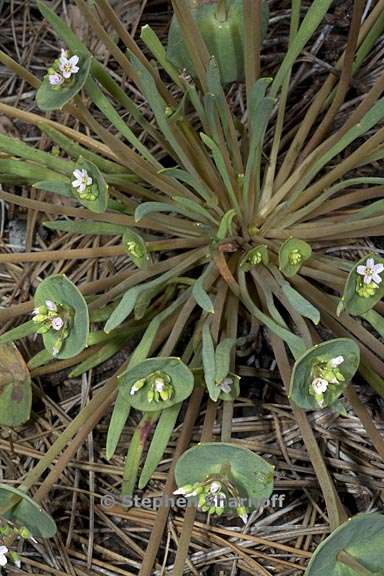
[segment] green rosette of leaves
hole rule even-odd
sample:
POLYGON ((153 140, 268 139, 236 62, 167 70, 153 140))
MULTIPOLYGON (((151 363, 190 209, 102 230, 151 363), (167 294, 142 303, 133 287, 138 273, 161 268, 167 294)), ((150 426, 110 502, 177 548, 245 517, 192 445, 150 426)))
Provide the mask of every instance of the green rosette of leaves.
POLYGON ((340 526, 327 538, 320 544, 314 553, 305 572, 305 576, 380 576, 384 575, 383 566, 384 534, 384 515, 377 513, 357 514, 340 526))
MULTIPOLYGON (((225 84, 236 81, 244 81, 244 31, 243 0, 230 0, 224 1, 220 0, 210 2, 190 1, 193 17, 206 44, 209 54, 215 57, 220 71, 221 80, 225 84)), ((187 70, 190 75, 195 76, 194 67, 187 47, 184 41, 177 18, 173 15, 168 37, 167 54, 169 59, 175 66, 187 70)), ((261 40, 265 37, 269 18, 268 2, 262 1, 261 9, 262 23, 260 32, 261 40)))
POLYGON ((0 425, 12 427, 18 426, 29 420, 32 400, 32 394, 31 379, 29 371, 23 358, 13 343, 0 345, 0 425))
POLYGON ((197 505, 203 511, 219 515, 230 512, 236 513, 246 522, 248 512, 257 508, 271 495, 273 488, 273 481, 274 467, 261 457, 249 450, 227 443, 205 443, 194 447, 185 452, 177 462, 175 469, 175 477, 178 488, 175 493, 184 495, 186 497, 197 497, 198 501, 197 505))
POLYGON ((41 111, 47 112, 57 110, 61 110, 73 97, 77 95, 84 85, 90 72, 91 61, 91 57, 84 53, 73 54, 66 51, 62 51, 62 56, 57 59, 48 70, 36 94, 36 102, 41 111), (65 53, 67 62, 67 73, 65 70, 65 65, 61 64, 61 59, 65 53), (71 73, 71 61, 73 64, 71 73))
POLYGON ((289 398, 293 400, 295 404, 306 410, 317 410, 328 406, 332 406, 343 393, 347 385, 351 380, 359 367, 360 357, 360 351, 358 346, 353 340, 346 338, 341 338, 328 341, 315 346, 309 350, 295 362, 291 377, 289 393, 289 398))
POLYGON ((311 246, 306 242, 302 240, 294 238, 288 238, 281 246, 279 252, 279 267, 285 276, 292 277, 298 273, 305 261, 311 257, 312 253, 311 246))
POLYGON ((17 526, 27 528, 35 538, 52 538, 56 533, 57 529, 54 520, 42 509, 40 505, 30 498, 24 491, 5 484, 0 484, 0 512, 4 510, 6 511, 1 515, 6 519, 12 522, 17 526))
POLYGON ((87 304, 81 293, 71 281, 65 275, 54 275, 41 282, 36 290, 34 300, 36 313, 34 318, 37 332, 42 334, 45 348, 55 357, 61 359, 69 358, 77 355, 86 347, 89 330, 89 317, 87 304), (47 310, 47 306, 52 309, 53 315, 49 317, 48 322, 42 318, 40 322, 39 310, 47 310), (43 330, 38 328, 40 324, 44 326, 43 330))
POLYGON ((338 307, 338 315, 345 309, 350 315, 363 315, 373 308, 384 296, 384 259, 379 257, 375 254, 370 254, 357 262, 350 272, 347 279, 342 298, 338 307))
POLYGON ((124 399, 134 408, 143 412, 163 410, 181 402, 187 398, 192 392, 194 384, 193 372, 177 357, 169 357, 167 358, 150 358, 145 360, 133 368, 130 368, 119 377, 119 391, 124 399))

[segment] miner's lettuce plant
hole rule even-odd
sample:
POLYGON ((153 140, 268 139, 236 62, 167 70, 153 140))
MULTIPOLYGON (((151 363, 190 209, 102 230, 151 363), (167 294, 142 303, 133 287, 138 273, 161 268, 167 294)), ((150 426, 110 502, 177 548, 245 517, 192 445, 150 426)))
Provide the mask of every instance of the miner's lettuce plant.
MULTIPOLYGON (((115 239, 116 249, 100 246, 98 256, 125 255, 133 265, 126 271, 77 287, 62 274, 48 277, 37 286, 33 303, 0 311, 3 321, 32 311, 34 317, 0 336, 4 363, 13 341, 36 333, 42 336, 42 350, 28 361, 29 370, 60 367, 59 359, 65 359, 71 376, 79 376, 117 354, 127 343, 137 342, 127 361, 87 405, 12 495, 0 487, 1 509, 16 518, 26 494, 71 439, 75 448, 115 401, 106 442, 106 459, 112 459, 132 409, 143 413, 128 449, 122 487, 125 494, 146 486, 162 458, 183 406, 187 402, 183 428, 165 491, 174 491, 173 467, 179 491, 200 494, 199 507, 213 515, 230 511, 226 499, 256 492, 265 497, 273 489, 270 463, 237 447, 231 439, 233 403, 242 390, 237 353, 251 343, 256 325, 268 336, 289 400, 321 486, 332 530, 347 518, 304 411, 329 408, 342 413, 342 399, 345 395, 371 433, 370 417, 349 383, 355 375, 384 395, 384 322, 383 317, 384 261, 373 251, 363 249, 360 261, 353 261, 334 251, 345 237, 349 244, 384 233, 384 177, 364 176, 360 168, 383 159, 384 80, 380 76, 335 128, 333 120, 347 96, 350 83, 383 31, 383 1, 376 4, 361 24, 364 3, 355 1, 347 45, 336 65, 339 75, 330 73, 295 129, 287 122, 293 65, 331 8, 331 0, 314 0, 306 10, 299 0, 292 0, 289 47, 273 77, 264 77, 259 57, 268 22, 268 4, 251 0, 208 2, 176 0, 167 48, 148 25, 142 29, 140 46, 130 37, 107 0, 75 2, 123 75, 127 75, 149 107, 150 119, 108 70, 46 4, 38 0, 40 11, 53 31, 60 51, 44 77, 39 79, 3 53, 0 60, 34 87, 41 116, 0 103, 0 112, 36 126, 52 142, 52 152, 38 150, 19 140, 0 133, 0 182, 32 187, 49 194, 39 200, 2 191, 0 199, 55 217, 43 223, 51 231, 115 239), (210 397, 201 445, 185 452, 204 392, 210 397), (232 110, 226 95, 228 83, 245 80, 246 115, 232 110), (211 436, 215 413, 222 405, 222 443, 204 444, 211 436), (79 131, 60 122, 62 109, 79 121, 79 131), (120 40, 116 43, 102 25, 107 21, 120 40), (53 195, 65 196, 71 204, 57 205, 53 195), (224 505, 217 505, 217 495, 223 495, 224 505)), ((6 393, 2 424, 17 425, 28 418, 31 377, 20 359, 22 378, 7 380, 6 387, 18 385, 23 409, 16 411, 14 395, 6 393)), ((159 514, 140 575, 150 574, 166 519, 159 514)), ((53 480, 48 475, 36 497, 40 499, 47 493, 53 480)), ((237 512, 244 520, 249 510, 238 501, 237 512)), ((379 453, 384 453, 377 435, 371 438, 379 453)), ((175 565, 183 566, 183 547, 175 565)), ((2 259, 12 263, 12 254, 2 259)))

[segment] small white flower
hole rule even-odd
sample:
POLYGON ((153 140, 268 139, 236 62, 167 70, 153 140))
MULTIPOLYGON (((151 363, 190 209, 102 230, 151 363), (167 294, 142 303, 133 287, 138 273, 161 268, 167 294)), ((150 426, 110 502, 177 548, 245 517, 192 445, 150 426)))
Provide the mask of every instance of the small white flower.
POLYGON ((64 78, 58 73, 48 74, 48 79, 51 86, 57 86, 61 85, 64 81, 64 78))
POLYGON ((213 481, 210 485, 210 492, 213 494, 217 493, 221 488, 221 484, 219 482, 215 481, 213 481))
POLYGON ((80 193, 83 193, 86 189, 87 187, 91 185, 93 181, 91 177, 90 177, 85 169, 76 169, 73 171, 73 175, 75 178, 74 182, 73 180, 72 182, 72 186, 73 188, 77 188, 80 193))
POLYGON ((54 317, 51 321, 51 326, 54 330, 59 331, 63 327, 64 323, 63 319, 61 317, 57 316, 58 317, 54 317))
POLYGON ((231 391, 231 386, 233 385, 233 381, 231 377, 226 377, 220 384, 220 389, 225 393, 230 393, 231 391))
POLYGON ((33 308, 32 315, 36 316, 36 315, 40 314, 40 312, 39 308, 35 308, 34 310, 33 308))
POLYGON ((6 555, 8 552, 8 548, 5 546, 0 546, 0 566, 4 567, 5 566, 6 566, 8 560, 6 555))
POLYGON ((60 352, 58 351, 60 351, 58 347, 54 346, 52 349, 52 355, 55 356, 60 352))
POLYGON ((357 268, 357 273, 363 277, 363 282, 366 284, 371 284, 372 281, 378 285, 382 282, 382 278, 380 275, 384 270, 384 265, 381 263, 375 264, 374 258, 368 258, 365 265, 359 265, 357 268))
POLYGON ((312 382, 312 387, 314 390, 316 394, 318 394, 326 392, 329 383, 326 379, 318 377, 319 378, 315 378, 312 382))
POLYGON ((72 74, 76 74, 79 70, 79 68, 77 65, 79 61, 79 57, 76 55, 74 55, 70 58, 66 57, 69 55, 63 50, 59 60, 60 64, 60 70, 62 74, 65 79, 69 79, 72 74))
POLYGON ((156 392, 161 392, 164 390, 165 384, 164 380, 161 378, 156 378, 154 383, 156 392))
POLYGON ((16 559, 14 563, 16 567, 20 569, 21 567, 21 561, 20 559, 16 559))
POLYGON ((130 391, 130 395, 135 395, 136 393, 139 389, 138 385, 137 384, 136 382, 132 387, 130 391))
POLYGON ((333 358, 329 361, 329 365, 333 368, 335 368, 342 364, 344 361, 344 357, 341 355, 334 358, 333 358))
POLYGON ((239 517, 240 517, 244 524, 247 524, 248 520, 248 515, 246 513, 242 513, 239 517))
POLYGON ((57 311, 57 307, 55 303, 54 302, 50 300, 46 300, 45 303, 46 308, 51 311, 55 312, 57 311))

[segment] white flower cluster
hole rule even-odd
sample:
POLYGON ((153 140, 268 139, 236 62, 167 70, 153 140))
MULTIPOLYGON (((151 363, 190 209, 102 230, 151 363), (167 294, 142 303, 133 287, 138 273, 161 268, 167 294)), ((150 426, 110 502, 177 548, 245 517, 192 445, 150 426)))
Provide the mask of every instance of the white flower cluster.
POLYGON ((200 510, 210 514, 219 515, 223 514, 226 508, 229 504, 229 496, 234 497, 236 504, 235 508, 238 515, 246 525, 248 518, 247 509, 241 503, 240 498, 234 486, 224 480, 220 481, 216 480, 208 480, 204 482, 197 482, 193 484, 187 484, 174 491, 174 495, 181 495, 187 498, 194 497, 198 499, 197 505, 200 510))
POLYGON ((324 403, 324 394, 328 389, 330 384, 339 384, 344 381, 344 377, 338 368, 344 361, 344 357, 340 354, 339 356, 332 358, 327 362, 320 366, 316 372, 318 372, 313 379, 311 383, 312 391, 320 407, 323 407, 324 403))
POLYGON ((51 86, 59 86, 63 84, 66 80, 70 80, 72 76, 78 73, 79 69, 78 62, 79 64, 79 56, 75 55, 70 57, 67 51, 62 49, 57 68, 52 68, 48 70, 48 76, 49 82, 51 86))
POLYGON ((67 337, 69 333, 67 324, 68 324, 67 320, 63 316, 63 312, 65 314, 63 306, 58 307, 55 302, 46 299, 44 305, 36 307, 32 312, 33 320, 37 326, 36 332, 39 334, 45 334, 51 329, 58 333, 55 345, 52 350, 53 355, 58 354, 66 337, 67 337))

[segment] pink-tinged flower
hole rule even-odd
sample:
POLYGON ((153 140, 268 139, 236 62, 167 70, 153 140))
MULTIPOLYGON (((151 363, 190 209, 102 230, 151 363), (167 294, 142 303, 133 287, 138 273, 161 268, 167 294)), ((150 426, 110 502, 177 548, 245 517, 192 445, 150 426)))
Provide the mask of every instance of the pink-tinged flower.
POLYGON ((0 546, 0 566, 2 567, 6 566, 8 560, 7 558, 8 548, 5 546, 0 546))
POLYGON ((51 322, 51 326, 54 330, 58 331, 59 330, 63 327, 64 323, 61 317, 54 317, 51 322))
POLYGON ((64 81, 64 78, 58 73, 48 74, 48 79, 51 86, 57 86, 61 85, 64 81))
POLYGON ((72 75, 77 73, 79 71, 79 67, 77 65, 79 61, 79 57, 76 55, 71 56, 73 57, 68 58, 66 53, 63 51, 60 57, 59 62, 60 71, 65 79, 69 79, 72 75))
POLYGON ((223 381, 221 382, 219 386, 222 392, 226 393, 230 393, 231 391, 231 386, 233 385, 233 381, 231 377, 225 377, 223 381))
POLYGON ((326 392, 329 383, 326 379, 318 377, 319 378, 315 378, 312 382, 312 387, 316 394, 320 394, 326 392))
POLYGON ((57 307, 55 303, 54 302, 50 300, 46 300, 45 303, 46 308, 50 311, 54 311, 53 312, 57 311, 57 307))
POLYGON ((79 193, 83 193, 86 189, 88 186, 92 185, 93 180, 92 179, 88 174, 86 170, 84 169, 75 169, 72 175, 76 178, 75 179, 72 183, 72 188, 77 188, 79 193))
POLYGON ((384 264, 380 263, 375 264, 374 258, 368 258, 365 265, 359 265, 357 268, 357 273, 363 277, 363 282, 366 284, 370 284, 373 282, 378 285, 382 282, 382 278, 380 275, 384 270, 384 264))

